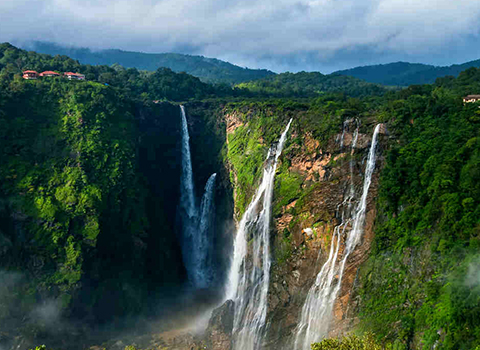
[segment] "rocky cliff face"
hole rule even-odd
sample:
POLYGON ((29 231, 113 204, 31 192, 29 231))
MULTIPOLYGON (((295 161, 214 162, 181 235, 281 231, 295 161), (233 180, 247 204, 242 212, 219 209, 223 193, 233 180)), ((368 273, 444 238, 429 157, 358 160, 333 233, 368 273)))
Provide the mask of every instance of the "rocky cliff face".
MULTIPOLYGON (((325 150, 319 149, 318 143, 307 135, 305 144, 298 155, 291 160, 290 170, 300 173, 305 179, 304 186, 310 185, 312 190, 301 200, 295 201, 284 207, 280 216, 275 219, 274 251, 277 258, 272 270, 272 280, 269 303, 269 319, 265 349, 278 349, 280 344, 286 344, 281 348, 290 349, 302 308, 308 292, 327 257, 334 228, 340 224, 337 209, 348 194, 351 178, 349 158, 353 156, 353 181, 357 198, 361 193, 367 153, 372 134, 359 133, 357 145, 352 153, 350 146, 353 138, 353 131, 346 131, 343 136, 343 147, 337 142, 330 142, 325 150), (281 255, 285 247, 285 239, 282 234, 287 228, 291 237, 291 255, 282 260, 281 255)), ((355 315, 355 281, 358 268, 367 257, 373 238, 373 224, 376 216, 375 203, 380 162, 378 162, 367 200, 367 208, 365 228, 361 243, 348 258, 340 290, 335 303, 329 336, 338 336, 352 329, 356 322, 355 315)), ((342 237, 342 243, 339 254, 341 260, 346 237, 342 237)))
MULTIPOLYGON (((357 199, 361 194, 367 154, 373 131, 373 124, 366 125, 361 128, 356 141, 356 147, 352 149, 355 125, 353 119, 343 131, 339 129, 337 134, 330 138, 327 143, 322 143, 310 133, 304 133, 294 126, 279 166, 275 196, 276 210, 272 229, 273 259, 268 303, 269 307, 263 347, 267 349, 292 349, 295 332, 308 291, 314 282, 317 274, 327 258, 334 228, 339 224, 338 207, 345 199, 353 182, 357 199), (281 181, 285 181, 284 173, 290 177, 300 180, 296 195, 286 202, 281 197, 281 181)), ((382 166, 381 154, 378 160, 367 200, 367 209, 364 232, 361 243, 348 258, 341 288, 335 303, 329 335, 335 336, 343 334, 353 328, 357 322, 356 315, 357 295, 355 289, 358 268, 367 258, 374 234, 373 229, 376 214, 375 201, 378 185, 379 170, 382 166)), ((226 340, 230 332, 219 332, 219 322, 207 331, 211 349, 230 349, 230 344, 226 340)), ((238 127, 252 128, 238 112, 226 114, 227 134, 234 134, 238 127)), ((339 259, 341 258, 346 237, 342 237, 339 259)), ((381 134, 386 135, 385 127, 382 127, 381 134)))

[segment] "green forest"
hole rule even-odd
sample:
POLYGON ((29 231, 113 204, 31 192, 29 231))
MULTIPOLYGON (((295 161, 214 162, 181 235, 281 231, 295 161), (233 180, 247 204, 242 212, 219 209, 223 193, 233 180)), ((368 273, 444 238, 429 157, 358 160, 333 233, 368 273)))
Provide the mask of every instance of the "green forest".
POLYGON ((334 74, 324 75, 318 72, 301 72, 297 73, 284 73, 237 85, 237 87, 242 88, 257 94, 269 97, 284 97, 288 98, 295 97, 314 97, 326 93, 343 93, 353 97, 382 95, 389 90, 389 88, 376 84, 366 82, 359 79, 348 76, 334 74))
POLYGON ((274 73, 265 69, 252 69, 244 68, 216 59, 193 55, 188 55, 173 53, 165 53, 155 54, 111 49, 105 50, 93 50, 86 48, 67 47, 52 43, 37 41, 29 45, 29 49, 41 53, 52 55, 65 55, 80 61, 85 64, 98 65, 112 65, 116 64, 128 68, 136 68, 141 70, 154 71, 161 67, 168 68, 175 72, 185 72, 193 76, 200 78, 203 82, 215 84, 237 84, 247 81, 259 79, 274 74, 274 73))

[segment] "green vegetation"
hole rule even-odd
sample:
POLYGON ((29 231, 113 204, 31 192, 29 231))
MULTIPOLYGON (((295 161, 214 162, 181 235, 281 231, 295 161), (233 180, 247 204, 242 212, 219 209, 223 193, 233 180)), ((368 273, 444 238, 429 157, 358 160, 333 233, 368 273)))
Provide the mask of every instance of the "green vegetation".
POLYGON ((131 99, 120 89, 90 81, 83 82, 52 79, 30 81, 4 75, 7 65, 0 78, 0 208, 1 276, 7 283, 7 297, 0 299, 0 318, 5 334, 25 329, 30 334, 45 334, 51 328, 36 321, 35 317, 25 318, 38 304, 49 300, 54 301, 60 316, 81 315, 95 323, 144 311, 149 295, 180 284, 184 275, 175 235, 175 208, 178 189, 179 165, 175 162, 178 157, 179 108, 171 104, 145 104, 131 99))
MULTIPOLYGON (((284 116, 280 116, 275 114, 270 111, 264 112, 260 110, 260 114, 254 117, 246 115, 242 116, 244 125, 237 128, 233 134, 228 135, 228 148, 226 156, 234 170, 231 174, 231 181, 236 184, 236 199, 235 203, 238 215, 241 216, 246 208, 254 192, 255 185, 262 175, 264 162, 268 152, 268 149, 273 142, 276 142, 288 121, 284 116)), ((228 109, 233 111, 234 109, 232 104, 228 109)))
POLYGON ((480 345, 480 329, 477 321, 480 317, 480 282, 475 272, 478 267, 478 251, 480 239, 480 133, 480 112, 477 105, 463 105, 458 91, 476 91, 480 80, 479 70, 473 68, 461 74, 459 78, 440 82, 428 91, 416 88, 409 89, 402 94, 403 99, 387 102, 383 108, 383 113, 391 118, 391 130, 399 141, 391 145, 380 181, 379 205, 380 213, 376 229, 375 248, 363 272, 362 298, 363 304, 361 315, 364 327, 373 331, 381 338, 401 340, 408 348, 471 349, 480 345))
MULTIPOLYGON (((108 62, 111 66, 101 65, 81 64, 77 61, 67 56, 54 56, 21 50, 7 43, 2 43, 0 47, 0 79, 8 79, 19 78, 23 70, 35 70, 39 72, 49 70, 61 72, 72 71, 84 74, 87 80, 99 82, 118 89, 129 98, 143 101, 154 100, 184 101, 194 99, 219 98, 264 98, 271 97, 306 98, 317 97, 326 93, 339 93, 355 97, 375 95, 382 95, 388 90, 378 85, 365 82, 354 78, 337 75, 323 75, 319 73, 286 73, 272 76, 268 71, 250 71, 236 66, 235 73, 225 72, 223 67, 213 75, 228 77, 228 82, 246 81, 262 77, 263 79, 247 83, 242 83, 233 88, 227 84, 210 85, 193 76, 183 72, 175 73, 176 68, 168 68, 156 65, 155 71, 142 71, 135 68, 126 68, 115 62, 108 62), (242 78, 236 78, 240 72, 257 72, 247 74, 242 78)), ((206 70, 195 63, 192 65, 202 71, 206 70)), ((218 80, 214 77, 205 80, 209 82, 218 80)))
POLYGON ((99 214, 106 206, 114 211, 126 190, 134 198, 139 195, 126 188, 125 183, 135 183, 134 172, 135 165, 133 161, 134 149, 131 132, 132 115, 127 112, 129 108, 111 90, 100 84, 90 83, 70 85, 60 82, 50 84, 17 82, 11 85, 11 95, 0 104, 1 114, 0 146, 2 150, 0 170, 2 192, 4 196, 17 199, 11 202, 10 211, 22 213, 30 218, 26 223, 30 234, 41 247, 43 259, 50 260, 58 267, 43 277, 43 283, 56 285, 62 291, 67 292, 75 288, 81 277, 84 257, 81 251, 95 247, 101 224, 99 214))
POLYGON ((238 88, 247 90, 258 95, 273 97, 315 97, 325 93, 342 93, 354 97, 376 95, 383 95, 387 90, 382 86, 362 81, 356 78, 333 74, 329 75, 324 75, 318 72, 301 72, 299 73, 284 73, 237 85, 238 88))
POLYGON ((304 177, 288 169, 289 165, 288 161, 284 161, 277 169, 277 175, 276 175, 274 192, 277 199, 273 211, 274 216, 280 214, 281 208, 289 204, 294 200, 299 198, 300 193, 302 193, 301 187, 304 181, 304 177))
POLYGON ((253 194, 256 185, 262 174, 263 166, 270 145, 276 142, 290 119, 294 118, 291 129, 296 131, 296 137, 285 144, 275 178, 275 192, 274 215, 278 216, 282 207, 301 197, 309 187, 302 188, 305 176, 290 170, 290 160, 296 156, 308 153, 305 147, 305 135, 311 135, 312 140, 317 140, 319 147, 317 151, 326 146, 334 134, 338 133, 344 120, 361 115, 369 115, 371 106, 370 102, 335 94, 330 94, 314 99, 297 101, 280 99, 271 99, 255 102, 249 101, 227 104, 223 113, 237 116, 242 124, 232 134, 228 135, 228 143, 226 159, 232 166, 231 180, 236 186, 236 201, 237 213, 243 213, 253 194))
MULTIPOLYGON (((311 347, 312 350, 381 350, 386 348, 381 346, 375 339, 373 335, 368 333, 360 337, 355 335, 349 335, 344 337, 340 339, 336 338, 331 338, 323 339, 321 342, 312 344, 311 347)), ((387 347, 387 349, 393 349, 397 350, 397 348, 387 347)))
POLYGON ((97 65, 106 65, 110 66, 116 64, 128 68, 136 68, 140 70, 155 71, 160 68, 168 68, 177 73, 184 72, 198 78, 204 82, 217 84, 221 83, 228 84, 233 84, 260 79, 275 73, 264 69, 252 69, 244 68, 216 59, 208 58, 201 56, 187 55, 172 53, 166 53, 154 54, 138 52, 131 52, 111 49, 105 50, 93 51, 87 48, 64 47, 52 43, 44 42, 35 42, 32 46, 32 50, 42 53, 52 55, 65 55, 78 60, 84 64, 97 65))
MULTIPOLYGON (((84 74, 87 80, 106 84, 119 90, 121 94, 137 100, 159 100, 182 101, 195 98, 202 98, 223 95, 225 91, 230 93, 231 89, 226 89, 221 86, 217 88, 202 82, 199 79, 185 73, 175 73, 167 68, 160 68, 153 72, 138 71, 134 68, 126 68, 117 65, 112 67, 104 66, 83 65, 67 56, 53 56, 20 50, 9 44, 0 44, 0 80, 10 81, 15 77, 19 80, 23 70, 35 70, 40 72, 47 70, 62 72, 72 71, 84 74)), ((61 77, 47 80, 57 80, 61 77)))

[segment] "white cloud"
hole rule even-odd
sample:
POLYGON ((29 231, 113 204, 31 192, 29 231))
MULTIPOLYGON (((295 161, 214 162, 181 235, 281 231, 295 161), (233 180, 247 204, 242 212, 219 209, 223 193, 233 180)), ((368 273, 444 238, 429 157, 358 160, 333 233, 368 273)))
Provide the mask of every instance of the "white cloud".
POLYGON ((193 53, 231 59, 238 63, 258 65, 264 62, 279 66, 307 62, 310 66, 341 58, 338 53, 367 49, 373 52, 389 52, 400 57, 421 57, 434 54, 439 55, 449 46, 458 45, 457 59, 462 60, 461 54, 471 57, 480 56, 478 45, 468 44, 471 39, 479 40, 480 1, 476 0, 301 0, 295 1, 287 0, 113 0, 3 0, 0 4, 0 41, 43 40, 99 48, 116 47, 124 49, 157 52, 187 50, 193 53))

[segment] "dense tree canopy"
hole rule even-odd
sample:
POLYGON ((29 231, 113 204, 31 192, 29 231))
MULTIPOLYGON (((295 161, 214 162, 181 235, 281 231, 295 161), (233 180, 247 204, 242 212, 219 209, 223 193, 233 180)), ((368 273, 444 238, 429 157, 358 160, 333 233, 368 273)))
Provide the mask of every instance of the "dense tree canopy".
POLYGON ((339 75, 324 75, 318 72, 302 72, 298 73, 284 73, 258 80, 250 82, 239 84, 238 87, 259 95, 277 97, 313 97, 318 96, 324 93, 343 93, 349 96, 357 97, 361 96, 380 95, 385 93, 387 89, 379 85, 365 82, 356 78, 339 75))
POLYGON ((126 69, 118 65, 108 66, 100 66, 84 65, 66 56, 51 56, 17 49, 9 44, 0 44, 0 80, 12 80, 16 75, 17 79, 23 70, 35 70, 39 72, 50 70, 60 72, 78 72, 84 74, 87 80, 109 85, 120 90, 122 94, 127 94, 130 98, 146 100, 169 100, 178 101, 213 96, 217 91, 213 86, 203 83, 199 79, 184 73, 175 73, 167 68, 160 68, 154 72, 139 71, 134 68, 126 69))

